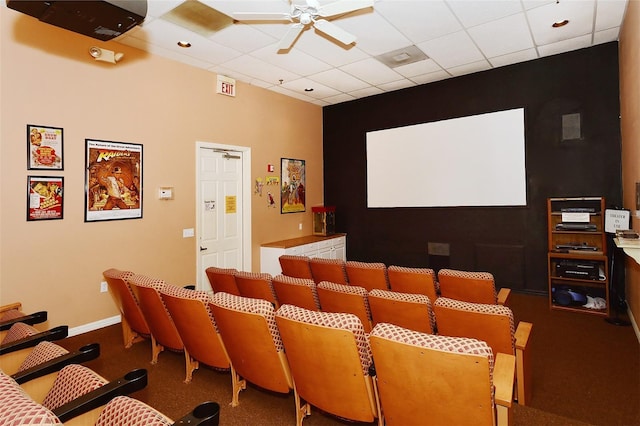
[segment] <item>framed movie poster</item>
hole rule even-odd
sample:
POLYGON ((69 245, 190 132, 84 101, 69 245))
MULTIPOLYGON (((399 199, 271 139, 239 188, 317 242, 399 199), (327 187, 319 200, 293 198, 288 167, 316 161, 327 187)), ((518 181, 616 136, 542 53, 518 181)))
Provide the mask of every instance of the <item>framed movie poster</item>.
POLYGON ((281 213, 305 212, 305 192, 306 188, 305 173, 305 160, 281 158, 281 213))
POLYGON ((28 166, 28 170, 63 170, 63 129, 55 127, 33 125, 27 124, 27 144, 28 166))
POLYGON ((143 148, 141 144, 127 143, 86 139, 85 154, 85 222, 125 219, 133 219, 142 218, 143 183, 143 148))
POLYGON ((27 176, 27 221, 59 219, 63 219, 63 177, 41 176, 27 176))

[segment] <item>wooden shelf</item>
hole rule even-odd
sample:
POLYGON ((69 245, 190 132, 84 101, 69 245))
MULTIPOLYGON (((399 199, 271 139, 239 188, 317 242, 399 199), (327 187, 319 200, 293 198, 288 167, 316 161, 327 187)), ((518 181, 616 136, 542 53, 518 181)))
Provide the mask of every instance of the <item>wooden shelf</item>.
POLYGON ((609 316, 609 278, 606 236, 604 232, 604 199, 600 197, 584 197, 582 198, 549 198, 547 202, 548 220, 548 280, 549 304, 551 309, 585 313, 605 316, 609 316), (599 309, 586 308, 579 303, 573 304, 557 303, 555 295, 558 290, 558 300, 560 300, 560 291, 570 291, 584 296, 604 298, 607 308, 599 309), (594 229, 563 229, 557 229, 558 224, 568 224, 589 226, 594 229))

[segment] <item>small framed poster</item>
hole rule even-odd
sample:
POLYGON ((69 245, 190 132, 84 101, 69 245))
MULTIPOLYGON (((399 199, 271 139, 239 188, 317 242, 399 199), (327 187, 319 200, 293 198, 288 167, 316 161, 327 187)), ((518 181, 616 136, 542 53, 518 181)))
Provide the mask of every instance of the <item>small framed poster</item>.
POLYGON ((59 219, 63 219, 63 201, 64 177, 40 176, 27 176, 27 221, 59 219))
POLYGON ((306 180, 305 160, 281 158, 281 213, 305 212, 305 192, 306 180))
POLYGON ((63 128, 35 125, 27 124, 27 138, 28 170, 63 170, 63 128))

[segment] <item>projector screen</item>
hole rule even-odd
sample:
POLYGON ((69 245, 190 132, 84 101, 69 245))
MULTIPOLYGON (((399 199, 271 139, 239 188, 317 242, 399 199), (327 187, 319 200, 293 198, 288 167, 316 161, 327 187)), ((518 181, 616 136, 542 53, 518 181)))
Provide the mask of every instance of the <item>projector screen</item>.
POLYGON ((524 137, 524 108, 515 109, 390 129, 368 132, 366 136, 367 176, 367 203, 369 208, 476 206, 526 206, 525 142, 524 137))

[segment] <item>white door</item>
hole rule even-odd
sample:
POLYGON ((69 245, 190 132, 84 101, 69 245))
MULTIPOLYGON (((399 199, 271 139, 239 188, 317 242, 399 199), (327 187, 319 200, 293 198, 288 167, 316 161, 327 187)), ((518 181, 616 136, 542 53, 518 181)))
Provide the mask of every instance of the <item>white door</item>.
POLYGON ((216 145, 199 144, 197 155, 198 162, 197 179, 197 239, 198 277, 197 288, 208 291, 210 287, 204 270, 211 266, 244 270, 250 259, 246 259, 245 240, 245 212, 246 206, 245 198, 251 198, 246 195, 244 181, 245 157, 249 153, 227 148, 223 149, 216 145))

